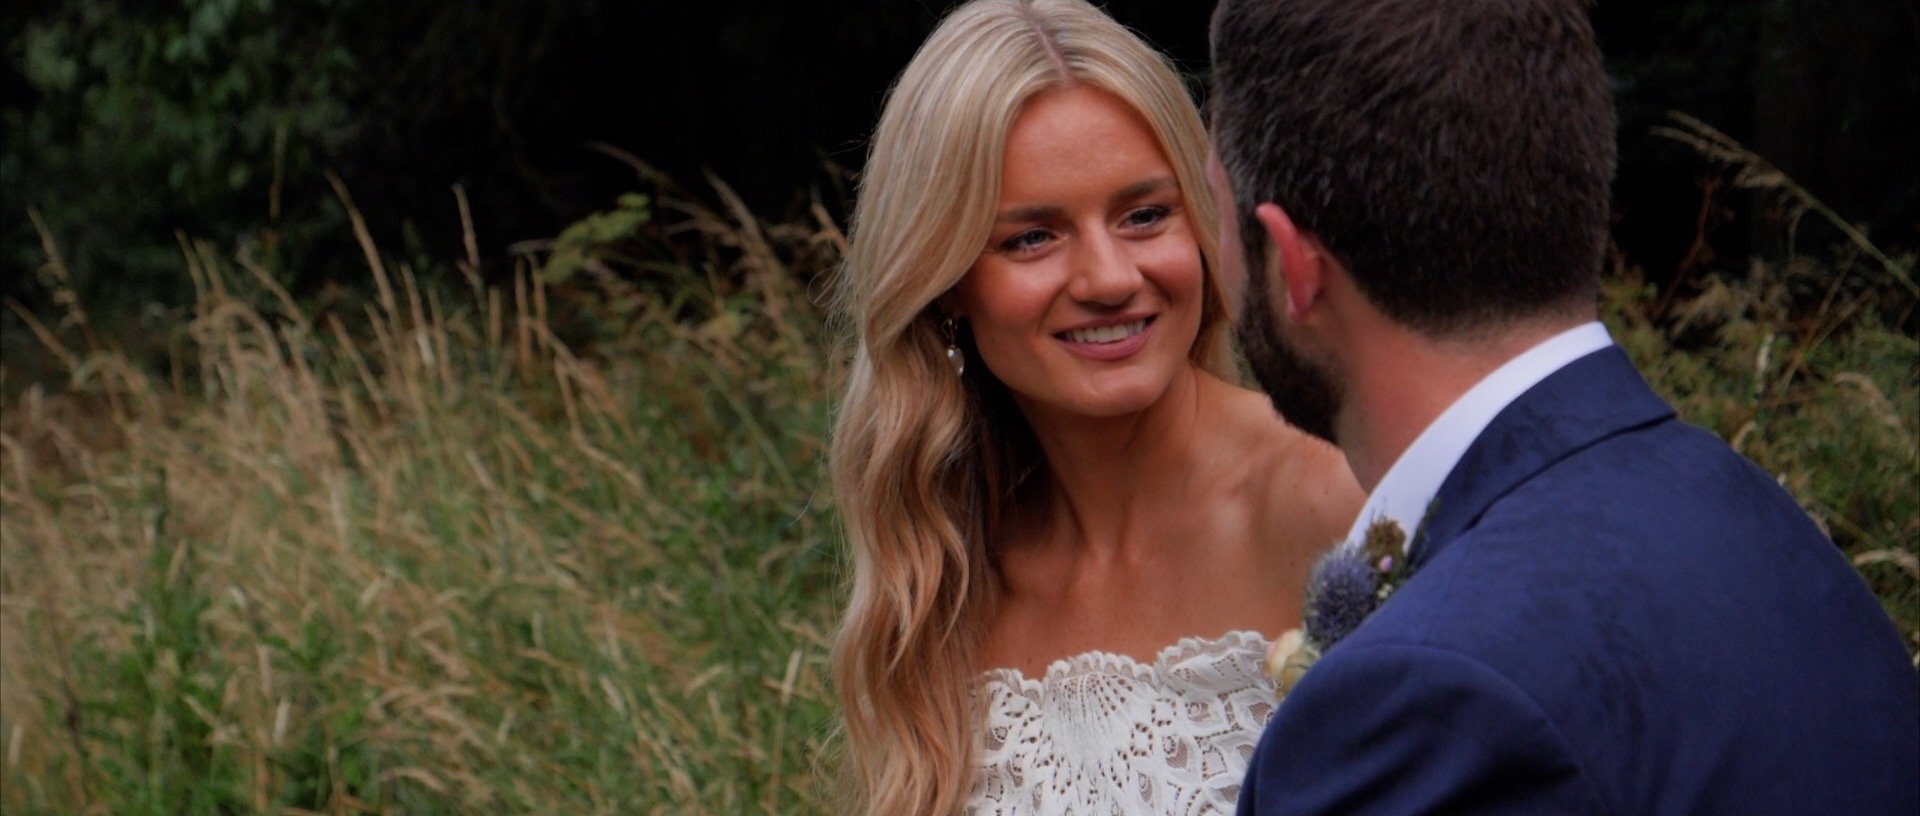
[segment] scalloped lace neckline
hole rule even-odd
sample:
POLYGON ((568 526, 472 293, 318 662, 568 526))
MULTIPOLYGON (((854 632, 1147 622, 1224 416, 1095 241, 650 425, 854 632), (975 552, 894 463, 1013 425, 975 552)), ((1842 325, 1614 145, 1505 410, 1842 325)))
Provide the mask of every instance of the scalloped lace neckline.
POLYGON ((977 770, 965 810, 969 816, 1042 816, 1066 813, 1123 816, 1223 816, 1233 812, 1248 761, 1276 704, 1273 684, 1260 672, 1267 641, 1259 632, 1235 629, 1215 638, 1188 636, 1160 650, 1150 662, 1100 649, 1055 660, 1039 678, 1029 678, 1013 667, 984 671, 976 691, 981 720, 976 734, 977 770))
POLYGON ((1270 641, 1258 631, 1235 628, 1215 638, 1187 636, 1161 649, 1150 662, 1143 662, 1129 655, 1097 649, 1059 658, 1051 662, 1039 678, 1028 678, 1019 668, 1003 667, 985 670, 979 676, 982 683, 996 683, 1019 689, 1039 688, 1066 677, 1090 674, 1107 674, 1145 678, 1164 674, 1168 666, 1205 653, 1220 653, 1250 649, 1264 653, 1270 641))

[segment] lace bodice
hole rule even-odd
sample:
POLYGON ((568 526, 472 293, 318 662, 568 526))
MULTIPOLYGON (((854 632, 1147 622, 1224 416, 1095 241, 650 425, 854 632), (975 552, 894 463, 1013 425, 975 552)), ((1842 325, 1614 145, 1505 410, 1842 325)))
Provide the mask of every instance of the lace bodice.
POLYGON ((1188 638, 1164 649, 1151 664, 1099 651, 1054 662, 1041 679, 1029 679, 1013 668, 986 672, 977 692, 985 706, 986 723, 979 736, 980 763, 966 811, 977 816, 1050 816, 1057 814, 1103 816, 1227 814, 1233 811, 1247 763, 1275 704, 1274 685, 1260 670, 1268 643, 1256 632, 1234 631, 1218 639, 1188 638))

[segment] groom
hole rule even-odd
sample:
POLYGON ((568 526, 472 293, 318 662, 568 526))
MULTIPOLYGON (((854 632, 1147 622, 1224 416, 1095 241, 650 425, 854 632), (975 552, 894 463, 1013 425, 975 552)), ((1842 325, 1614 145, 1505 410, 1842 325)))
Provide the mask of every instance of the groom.
POLYGON ((1836 548, 1772 479, 1709 434, 1679 422, 1596 321, 1597 278, 1605 245, 1615 123, 1608 82, 1581 0, 1221 0, 1213 24, 1216 161, 1209 170, 1223 214, 1224 279, 1244 278, 1242 337, 1252 367, 1287 419, 1340 445, 1370 497, 1355 530, 1390 519, 1412 534, 1413 577, 1353 633, 1325 652, 1280 705, 1253 757, 1240 801, 1240 814, 1571 813, 1576 814, 1920 814, 1920 680, 1884 612, 1836 548))

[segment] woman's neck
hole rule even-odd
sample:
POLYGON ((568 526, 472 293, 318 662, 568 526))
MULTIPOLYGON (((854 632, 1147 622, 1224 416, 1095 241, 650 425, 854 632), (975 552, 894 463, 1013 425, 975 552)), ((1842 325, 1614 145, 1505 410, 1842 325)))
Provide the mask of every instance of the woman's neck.
POLYGON ((1021 406, 1046 460, 1048 481, 1033 518, 1048 525, 1046 539, 1068 543, 1094 557, 1135 555, 1138 547, 1152 543, 1153 535, 1142 535, 1146 523, 1176 509, 1191 513, 1201 462, 1209 453, 1205 440, 1212 429, 1203 414, 1217 424, 1220 411, 1207 412, 1208 403, 1221 399, 1225 385, 1196 367, 1173 380, 1161 398, 1140 412, 1114 417, 1095 418, 1051 412, 1039 407, 1021 406))

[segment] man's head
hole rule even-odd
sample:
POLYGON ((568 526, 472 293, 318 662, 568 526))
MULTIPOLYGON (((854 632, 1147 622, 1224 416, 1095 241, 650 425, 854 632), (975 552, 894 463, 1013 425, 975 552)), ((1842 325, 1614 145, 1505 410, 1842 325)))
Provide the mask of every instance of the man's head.
MULTIPOLYGON (((1329 365, 1288 350, 1286 326, 1271 311, 1270 229, 1254 216, 1257 205, 1270 202, 1384 317, 1432 338, 1481 336, 1509 325, 1592 312, 1606 236, 1608 189, 1615 163, 1614 118, 1608 80, 1581 0, 1221 0, 1213 21, 1213 136, 1234 209, 1248 268, 1241 329, 1250 362, 1289 419, 1317 434, 1315 418, 1288 409, 1287 383, 1268 383, 1269 374, 1290 379, 1329 365)), ((1336 391, 1309 400, 1338 402, 1336 391)))

